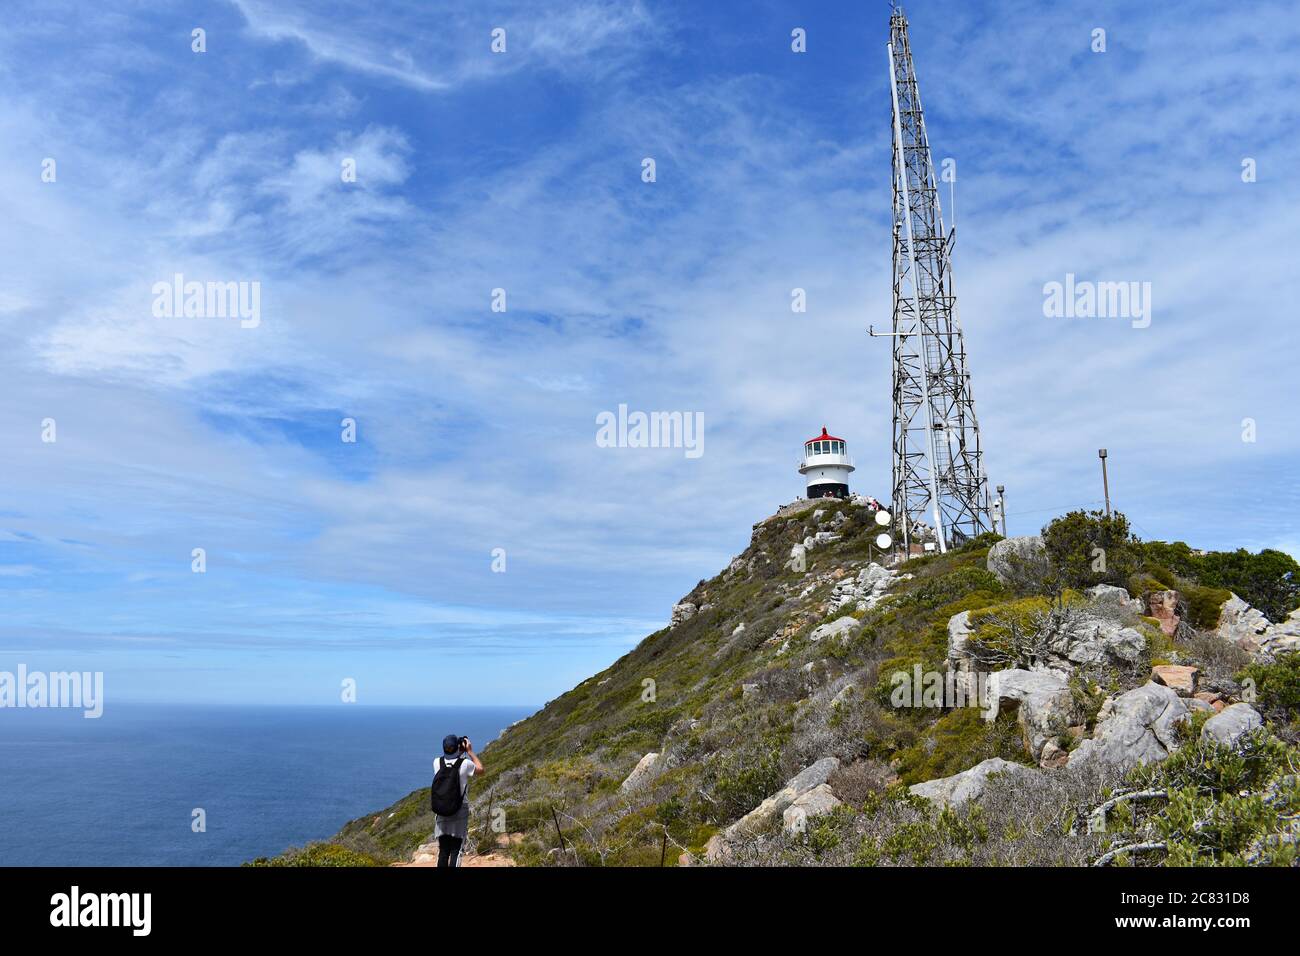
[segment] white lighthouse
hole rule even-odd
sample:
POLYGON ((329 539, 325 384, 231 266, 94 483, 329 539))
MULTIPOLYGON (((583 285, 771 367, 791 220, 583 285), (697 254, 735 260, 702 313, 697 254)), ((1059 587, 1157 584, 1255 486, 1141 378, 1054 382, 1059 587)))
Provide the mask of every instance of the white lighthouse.
POLYGON ((821 433, 805 442, 804 453, 799 469, 800 474, 806 476, 808 499, 828 497, 847 498, 849 494, 848 477, 855 469, 852 459, 846 454, 846 444, 844 440, 828 434, 824 426, 821 433))

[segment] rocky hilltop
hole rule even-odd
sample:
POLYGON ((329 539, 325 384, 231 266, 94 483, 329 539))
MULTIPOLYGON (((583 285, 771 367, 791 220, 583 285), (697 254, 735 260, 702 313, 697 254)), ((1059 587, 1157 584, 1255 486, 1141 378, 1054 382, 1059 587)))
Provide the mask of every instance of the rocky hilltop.
MULTIPOLYGON (((672 609, 671 622, 622 658, 508 730, 483 753, 488 773, 474 786, 471 849, 495 862, 519 865, 924 865, 1290 864, 1296 862, 1300 611, 1300 567, 1280 552, 1200 552, 1180 543, 1138 542, 1121 515, 1072 513, 1049 524, 1041 536, 1005 539, 988 534, 949 554, 919 556, 895 568, 875 547, 876 514, 863 499, 794 502, 754 526, 750 546, 715 577, 701 581, 672 609)), ((433 823, 424 788, 376 814, 350 822, 333 840, 264 863, 405 863, 426 858, 433 823)))

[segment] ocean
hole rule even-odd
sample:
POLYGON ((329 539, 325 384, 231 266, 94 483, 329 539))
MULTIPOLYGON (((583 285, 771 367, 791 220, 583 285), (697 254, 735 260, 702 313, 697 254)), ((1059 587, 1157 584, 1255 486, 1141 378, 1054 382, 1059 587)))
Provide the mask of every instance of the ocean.
POLYGON ((0 709, 0 865, 163 866, 230 866, 332 836, 348 820, 382 809, 431 780, 433 761, 447 732, 468 735, 479 753, 506 727, 537 709, 525 706, 449 707, 371 707, 367 706, 271 707, 115 704, 98 719, 84 719, 80 710, 0 709), (206 811, 206 832, 192 832, 193 810, 206 811))

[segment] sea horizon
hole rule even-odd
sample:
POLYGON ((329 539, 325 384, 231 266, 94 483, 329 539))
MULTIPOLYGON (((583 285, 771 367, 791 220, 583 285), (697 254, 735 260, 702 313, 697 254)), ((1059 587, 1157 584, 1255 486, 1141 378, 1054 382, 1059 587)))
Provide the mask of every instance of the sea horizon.
POLYGON ((4 789, 0 791, 0 865, 63 866, 231 866, 332 837, 347 821, 380 810, 428 783, 441 738, 450 732, 468 735, 481 752, 511 724, 537 710, 535 705, 479 705, 180 703, 114 701, 99 719, 87 719, 72 709, 6 708, 0 711, 0 761, 6 768, 4 789))

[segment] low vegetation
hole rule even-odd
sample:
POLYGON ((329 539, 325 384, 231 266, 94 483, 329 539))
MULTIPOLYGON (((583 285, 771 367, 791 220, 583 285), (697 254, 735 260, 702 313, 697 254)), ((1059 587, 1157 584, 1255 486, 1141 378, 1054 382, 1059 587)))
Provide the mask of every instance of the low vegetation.
MULTIPOLYGON (((1079 865, 1113 852, 1112 863, 1285 862, 1287 817, 1294 815, 1295 729, 1300 670, 1294 660, 1262 667, 1202 629, 1212 627, 1228 588, 1278 613, 1296 607, 1295 562, 1275 555, 1197 553, 1182 543, 1138 542, 1122 514, 1071 513, 1045 527, 1046 560, 1002 581, 985 568, 993 534, 946 553, 913 558, 882 600, 860 611, 855 600, 836 608, 833 593, 880 555, 871 548, 877 529, 868 510, 845 502, 811 502, 757 524, 751 544, 726 571, 700 583, 682 600, 698 609, 693 615, 644 639, 635 649, 504 733, 483 754, 488 773, 475 782, 472 844, 481 850, 499 847, 522 865, 673 865, 681 858, 701 859, 706 843, 814 761, 835 756, 840 764, 830 783, 844 804, 795 835, 775 831, 736 841, 729 862, 739 864, 936 865, 1079 865), (1174 587, 1186 597, 1190 626, 1167 638, 1154 620, 1125 612, 1148 641, 1141 667, 1163 662, 1194 663, 1224 680, 1253 680, 1271 727, 1244 757, 1192 743, 1145 778, 1128 781, 1087 774, 1042 774, 1013 788, 995 781, 979 804, 959 811, 941 810, 908 794, 906 785, 962 771, 989 757, 1030 763, 1014 714, 986 723, 974 708, 894 707, 888 698, 892 674, 946 669, 948 619, 965 610, 982 626, 975 650, 1008 665, 1022 664, 1045 620, 1084 601, 1084 588, 1115 583, 1138 595, 1174 587), (1168 792, 1164 800, 1119 799, 1112 829, 1098 833, 1086 825, 1097 807, 1132 787, 1168 792), (791 549, 820 531, 839 536, 808 551, 804 569, 790 563, 791 549), (649 751, 660 755, 642 784, 622 786, 634 766, 649 751), (849 615, 856 623, 835 636, 812 641, 815 628, 849 615), (1123 841, 1163 845, 1163 849, 1122 850, 1123 841)), ((352 821, 332 840, 258 865, 370 865, 405 859, 434 829, 423 788, 381 812, 352 821)), ((1105 692, 1143 672, 1074 685, 1089 732, 1105 692)))

